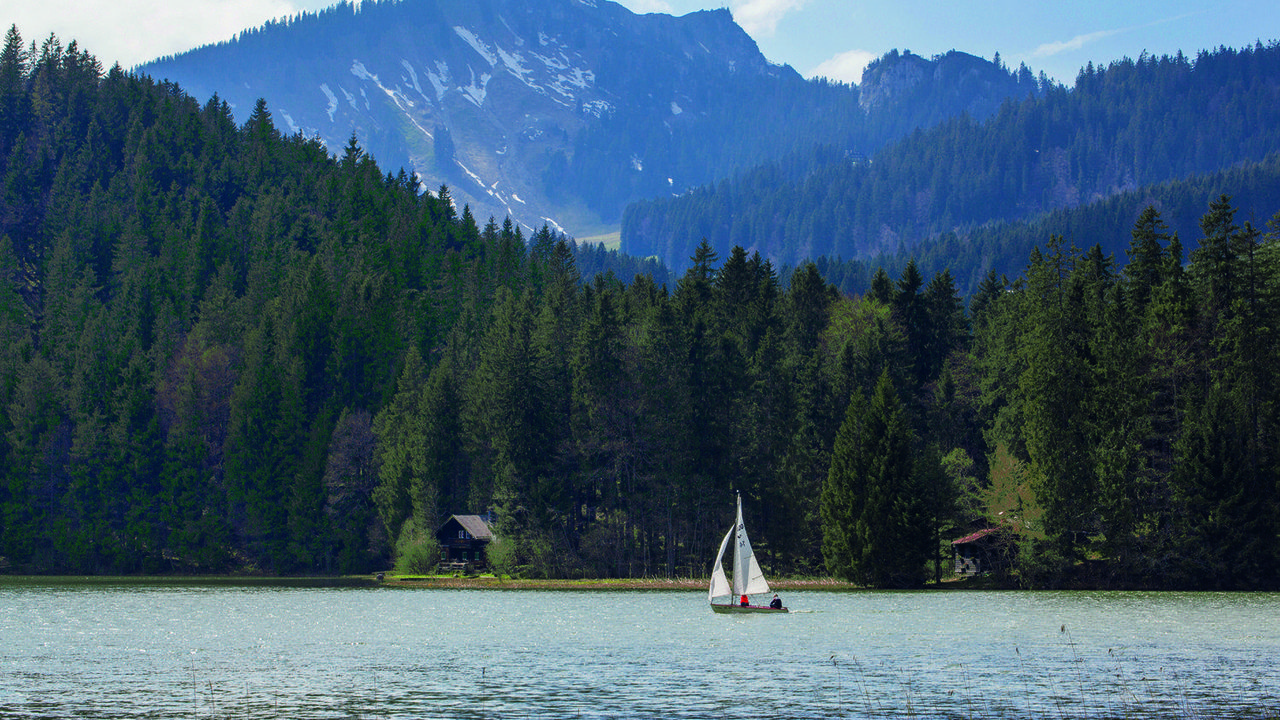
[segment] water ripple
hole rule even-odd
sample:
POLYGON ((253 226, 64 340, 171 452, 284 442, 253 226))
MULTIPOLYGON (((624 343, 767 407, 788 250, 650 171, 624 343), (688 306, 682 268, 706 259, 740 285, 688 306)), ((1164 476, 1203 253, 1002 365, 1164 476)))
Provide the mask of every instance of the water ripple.
POLYGON ((255 587, 15 582, 0 579, 0 716, 115 718, 193 717, 320 718, 794 718, 896 717, 949 718, 1174 716, 1191 717, 1275 717, 1280 706, 1280 639, 1270 629, 1280 610, 1280 594, 1155 593, 795 592, 785 598, 799 612, 784 616, 721 616, 710 613, 700 592, 543 592, 255 587))

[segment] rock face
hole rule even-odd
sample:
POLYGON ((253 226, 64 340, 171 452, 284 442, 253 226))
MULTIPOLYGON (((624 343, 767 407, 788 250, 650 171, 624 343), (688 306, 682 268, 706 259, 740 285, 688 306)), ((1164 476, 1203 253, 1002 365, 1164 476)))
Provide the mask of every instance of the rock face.
POLYGON ((930 59, 894 50, 874 61, 864 70, 859 87, 861 108, 871 117, 897 117, 906 121, 905 128, 928 127, 962 111, 977 120, 992 116, 1007 98, 1019 99, 1043 93, 1045 80, 1037 80, 1024 65, 1012 73, 998 63, 955 50, 930 59))
POLYGON ((899 55, 896 51, 873 62, 864 70, 860 90, 860 106, 867 112, 888 107, 896 103, 911 90, 917 87, 930 73, 930 62, 919 56, 909 53, 899 55))
MULTIPOLYGON (((217 92, 243 123, 258 98, 265 98, 280 131, 321 137, 332 153, 339 153, 352 136, 390 172, 402 166, 419 174, 430 189, 447 182, 456 201, 470 203, 477 218, 509 215, 531 228, 545 223, 576 232, 614 223, 623 203, 648 189, 681 188, 713 179, 679 159, 669 147, 685 126, 706 125, 725 89, 748 82, 805 84, 790 67, 770 65, 725 9, 676 17, 661 14, 637 15, 608 0, 406 0, 402 2, 347 4, 247 31, 232 41, 141 65, 136 71, 175 82, 202 102, 217 92), (641 183, 630 177, 613 196, 596 186, 607 184, 589 177, 603 159, 629 175, 662 175, 641 183)), ((720 135, 714 127, 697 127, 697 134, 720 135)))

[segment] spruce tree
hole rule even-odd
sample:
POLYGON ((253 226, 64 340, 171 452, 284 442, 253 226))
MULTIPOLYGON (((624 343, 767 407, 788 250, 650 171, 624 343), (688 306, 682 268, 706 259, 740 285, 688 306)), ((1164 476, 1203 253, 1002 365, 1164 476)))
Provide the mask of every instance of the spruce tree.
POLYGON ((852 400, 834 447, 831 468, 822 494, 823 550, 829 573, 871 587, 906 587, 920 584, 932 537, 914 467, 912 431, 887 371, 882 373, 870 401, 852 400))

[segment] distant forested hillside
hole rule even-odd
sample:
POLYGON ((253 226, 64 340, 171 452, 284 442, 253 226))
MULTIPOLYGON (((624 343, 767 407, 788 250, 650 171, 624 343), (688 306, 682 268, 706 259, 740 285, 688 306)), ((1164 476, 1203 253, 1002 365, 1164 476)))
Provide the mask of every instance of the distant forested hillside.
POLYGON ((689 269, 669 286, 600 248, 577 248, 544 228, 527 238, 509 221, 479 224, 441 190, 423 194, 405 173, 385 173, 354 141, 333 157, 316 141, 280 133, 263 103, 240 125, 217 97, 202 105, 171 85, 100 67, 94 57, 52 39, 30 46, 11 28, 0 61, 0 570, 29 573, 352 573, 392 567, 421 573, 440 556, 432 533, 450 513, 494 512, 497 534, 490 559, 505 574, 561 577, 703 576, 733 514, 733 491, 743 492, 758 556, 773 574, 831 574, 875 586, 915 586, 945 569, 950 539, 983 527, 1003 527, 1019 561, 1007 578, 1027 586, 1275 588, 1278 553, 1280 231, 1243 221, 1225 196, 1205 207, 1194 252, 1185 253, 1154 208, 1108 234, 1130 233, 1123 267, 1081 236, 1077 246, 1047 237, 1015 281, 988 275, 965 309, 950 273, 876 272, 865 296, 843 296, 808 262, 781 275, 759 254, 697 246, 689 269), (583 266, 613 270, 584 278, 583 266))
POLYGON ((962 295, 972 296, 991 272, 1013 278, 1021 274, 1030 251, 1051 236, 1061 236, 1065 242, 1100 246, 1103 253, 1123 260, 1130 239, 1128 229, 1149 206, 1157 209, 1171 232, 1193 248, 1200 235, 1199 221, 1209 203, 1223 195, 1229 196, 1241 217, 1260 225, 1270 209, 1280 207, 1280 154, 1274 154, 1257 163, 1242 163, 1228 170, 1128 191, 1088 204, 1047 213, 1029 221, 1005 221, 989 223, 962 233, 947 232, 914 246, 860 260, 821 257, 813 260, 824 277, 846 294, 861 295, 869 290, 875 271, 883 267, 895 275, 913 261, 926 275, 949 271, 962 295))
POLYGON ((1280 44, 1234 50, 1222 48, 1195 56, 1141 57, 1083 69, 1072 89, 1051 86, 1043 96, 1007 102, 990 121, 961 116, 912 134, 865 160, 837 151, 809 152, 697 189, 678 198, 640 202, 629 207, 623 219, 622 249, 632 255, 656 256, 677 270, 704 237, 720 253, 737 244, 787 265, 818 257, 861 259, 911 248, 943 233, 956 233, 963 242, 973 228, 993 221, 1021 219, 1076 206, 1175 179, 1211 173, 1243 163, 1258 162, 1280 150, 1280 44))

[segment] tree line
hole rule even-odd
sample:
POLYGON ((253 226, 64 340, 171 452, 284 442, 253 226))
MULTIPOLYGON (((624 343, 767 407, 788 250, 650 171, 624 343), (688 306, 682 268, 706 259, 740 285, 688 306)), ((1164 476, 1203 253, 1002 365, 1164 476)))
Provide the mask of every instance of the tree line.
POLYGON ((26 45, 12 28, 0 59, 0 269, 0 558, 8 571, 80 573, 209 572, 324 573, 428 569, 438 556, 433 532, 449 514, 493 512, 498 532, 491 559, 504 573, 561 577, 704 576, 741 490, 760 558, 773 574, 832 574, 876 586, 914 585, 938 574, 949 539, 974 528, 1003 524, 1022 539, 1016 580, 1033 586, 1082 582, 1199 587, 1259 587, 1274 584, 1276 555, 1276 234, 1236 223, 1230 200, 1219 198, 1204 217, 1198 250, 1186 257, 1153 208, 1133 229, 1128 264, 1051 239, 1014 282, 990 274, 966 307, 950 272, 875 272, 865 295, 842 295, 811 262, 781 272, 758 254, 698 245, 684 273, 667 283, 598 249, 587 252, 544 228, 527 238, 509 221, 480 224, 442 188, 427 194, 405 173, 384 173, 353 139, 335 156, 317 141, 278 133, 263 102, 241 126, 216 96, 201 105, 171 85, 101 67, 73 45, 26 45), (611 268, 640 272, 624 283, 611 268))

